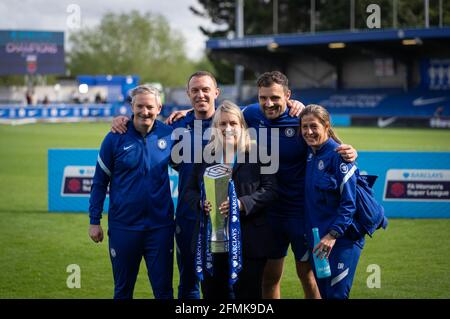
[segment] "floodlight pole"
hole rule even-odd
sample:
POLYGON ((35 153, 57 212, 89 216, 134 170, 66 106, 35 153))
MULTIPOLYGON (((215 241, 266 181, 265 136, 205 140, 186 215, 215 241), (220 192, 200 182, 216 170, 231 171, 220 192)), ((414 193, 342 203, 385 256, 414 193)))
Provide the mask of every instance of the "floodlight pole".
POLYGON ((273 34, 278 34, 278 0, 273 0, 273 34))
POLYGON ((393 0, 393 28, 396 29, 398 24, 398 0, 393 0))
POLYGON ((310 31, 311 33, 315 33, 316 19, 315 21, 316 15, 316 2, 315 0, 311 0, 310 11, 310 31))
POLYGON ((350 3, 350 27, 351 31, 354 31, 355 29, 355 0, 351 0, 350 3))
POLYGON ((241 39, 244 35, 244 0, 236 0, 236 7, 235 11, 236 17, 235 27, 236 37, 241 39))
POLYGON ((429 0, 424 0, 425 12, 425 28, 429 28, 429 0))
POLYGON ((439 27, 442 28, 443 26, 443 0, 439 0, 439 27))
MULTIPOLYGON (((236 15, 235 24, 235 38, 239 39, 244 36, 244 0, 235 0, 235 17, 236 15)), ((244 66, 236 63, 235 68, 235 84, 237 92, 236 99, 238 104, 240 104, 242 99, 242 87, 244 70, 244 66)))

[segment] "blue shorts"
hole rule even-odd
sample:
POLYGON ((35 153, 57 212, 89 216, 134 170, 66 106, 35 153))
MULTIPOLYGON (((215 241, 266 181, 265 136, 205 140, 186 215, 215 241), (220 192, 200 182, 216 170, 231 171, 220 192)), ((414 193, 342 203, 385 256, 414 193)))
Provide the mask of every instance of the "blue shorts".
POLYGON ((113 229, 108 229, 110 256, 111 260, 115 286, 114 295, 114 299, 132 299, 134 288, 142 257, 144 257, 148 271, 148 275, 152 288, 155 299, 173 299, 173 289, 172 285, 173 271, 173 261, 174 227, 170 226, 148 231, 132 231, 113 229))
MULTIPOLYGON (((336 246, 334 246, 329 257, 329 260, 331 272, 331 277, 320 279, 316 279, 322 298, 327 299, 348 299, 361 252, 361 247, 356 244, 349 242, 339 246, 338 241, 336 246)), ((314 271, 315 274, 315 267, 313 267, 314 271)))
POLYGON ((271 231, 271 237, 269 241, 268 254, 267 253, 269 259, 278 259, 286 257, 289 245, 290 244, 295 257, 295 260, 305 262, 309 260, 309 252, 305 232, 305 221, 301 218, 282 218, 269 216, 268 221, 271 231))

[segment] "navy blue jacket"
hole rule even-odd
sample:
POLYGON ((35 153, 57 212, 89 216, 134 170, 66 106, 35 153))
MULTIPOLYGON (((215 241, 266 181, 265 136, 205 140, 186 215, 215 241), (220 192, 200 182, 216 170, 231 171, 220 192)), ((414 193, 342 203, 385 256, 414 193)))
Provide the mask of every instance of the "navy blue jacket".
POLYGON ((108 212, 108 224, 110 228, 138 231, 143 231, 173 225, 173 203, 171 197, 168 169, 172 145, 171 135, 172 128, 159 121, 155 122, 150 132, 144 137, 136 130, 131 119, 127 125, 127 131, 124 135, 111 133, 107 134, 101 146, 96 167, 91 193, 89 210, 91 224, 100 224, 104 201, 108 185, 109 189, 110 201, 108 212))
POLYGON ((303 139, 299 134, 299 130, 300 126, 298 118, 289 116, 289 108, 278 118, 273 120, 268 120, 260 109, 259 104, 252 104, 243 109, 244 116, 249 128, 255 128, 258 136, 258 144, 267 148, 269 153, 273 151, 279 162, 279 169, 277 173, 279 199, 276 206, 268 211, 269 215, 279 217, 304 217, 304 187, 305 165, 307 150, 307 146, 303 139), (278 141, 279 145, 279 153, 271 143, 271 138, 270 129, 276 127, 279 131, 278 141), (266 129, 267 137, 260 135, 263 134, 260 128, 266 129))
MULTIPOLYGON (((313 247, 312 228, 317 227, 321 238, 327 234, 330 230, 336 230, 341 237, 335 244, 342 243, 348 241, 353 241, 351 234, 352 229, 350 226, 353 222, 353 218, 356 211, 356 177, 355 172, 357 168, 353 163, 344 162, 341 157, 334 149, 340 145, 331 138, 314 153, 311 148, 308 148, 308 153, 306 169, 305 189, 306 233, 310 247, 313 247)), ((364 239, 358 239, 362 243, 364 239)))

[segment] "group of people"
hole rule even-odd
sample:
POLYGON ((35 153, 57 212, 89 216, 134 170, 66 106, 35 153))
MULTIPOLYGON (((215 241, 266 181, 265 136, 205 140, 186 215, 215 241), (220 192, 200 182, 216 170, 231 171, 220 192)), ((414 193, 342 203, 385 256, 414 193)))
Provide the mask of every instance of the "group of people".
MULTIPOLYGON (((102 241, 104 236, 100 223, 105 196, 109 185, 108 236, 115 288, 114 298, 132 298, 134 286, 142 257, 144 257, 155 298, 173 298, 172 276, 174 236, 176 243, 176 256, 180 280, 178 291, 178 299, 199 299, 201 295, 205 299, 272 299, 281 297, 280 284, 289 244, 294 254, 296 269, 306 298, 348 298, 364 238, 355 236, 350 228, 356 209, 355 150, 349 145, 342 144, 332 129, 329 114, 323 107, 316 105, 303 106, 300 102, 291 99, 287 76, 278 71, 266 72, 257 79, 258 103, 241 108, 228 100, 215 107, 220 92, 215 77, 209 72, 199 71, 189 77, 186 91, 192 105, 192 110, 178 112, 169 118, 167 125, 156 119, 162 108, 160 93, 152 87, 140 86, 131 91, 132 118, 118 117, 113 120, 112 130, 105 138, 100 148, 90 199, 90 237, 96 242, 102 241), (209 253, 208 227, 204 223, 212 208, 203 191, 203 175, 206 169, 220 163, 230 168, 230 189, 235 198, 229 197, 219 205, 219 213, 225 217, 238 216, 240 263, 234 264, 235 251, 209 253), (317 279, 311 254, 330 260, 331 278, 317 279), (179 172, 178 199, 175 215, 171 197, 168 172, 169 164, 179 172), (321 240, 314 246, 311 228, 318 228, 321 240), (173 156, 181 149, 182 156, 173 156)), ((230 226, 236 227, 235 218, 226 218, 230 226)))

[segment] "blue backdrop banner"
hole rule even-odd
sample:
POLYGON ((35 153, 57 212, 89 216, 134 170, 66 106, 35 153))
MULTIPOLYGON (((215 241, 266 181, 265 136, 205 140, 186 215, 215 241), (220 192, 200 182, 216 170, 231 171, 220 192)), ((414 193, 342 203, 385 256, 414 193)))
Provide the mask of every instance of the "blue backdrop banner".
POLYGON ((438 152, 360 152, 357 161, 357 165, 361 172, 380 176, 374 186, 376 198, 383 204, 387 217, 425 218, 450 218, 450 153, 438 152))
MULTIPOLYGON (((48 210, 51 212, 88 212, 90 190, 92 183, 98 154, 98 150, 94 149, 48 149, 48 210)), ((169 167, 170 184, 175 208, 178 198, 178 173, 169 167)), ((109 204, 109 196, 107 196, 104 205, 104 211, 107 212, 109 204)))
MULTIPOLYGON (((450 152, 359 152, 357 165, 361 172, 379 176, 374 188, 376 198, 383 204, 387 217, 422 218, 450 218, 450 152)), ((89 194, 95 169, 98 151, 94 149, 49 149, 48 154, 48 209, 52 212, 87 212, 89 205, 89 194)), ((178 175, 174 170, 169 169, 172 196, 175 206, 178 198, 178 175)), ((108 196, 104 208, 106 212, 109 204, 108 196)))

